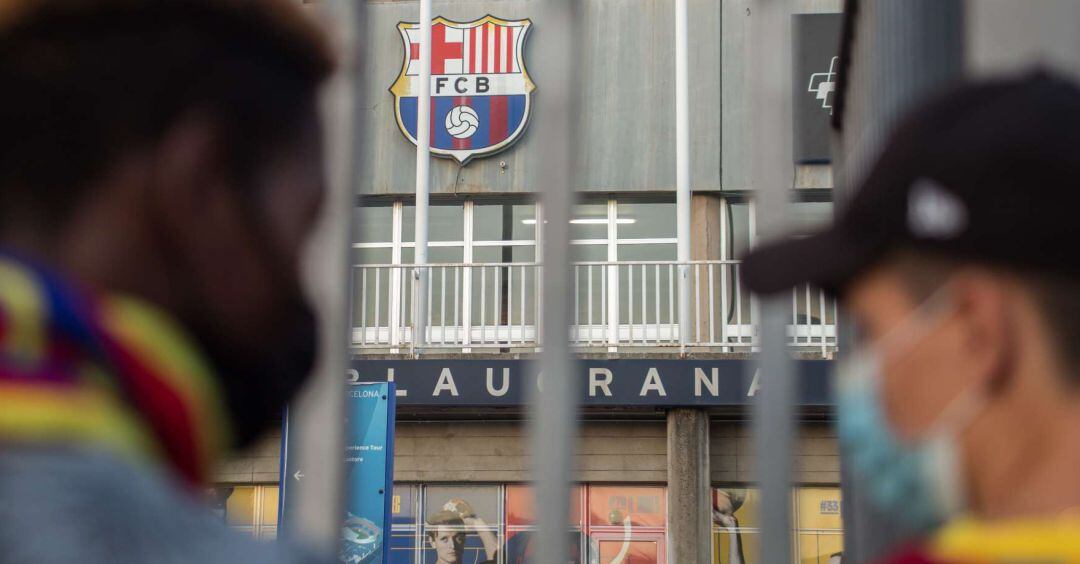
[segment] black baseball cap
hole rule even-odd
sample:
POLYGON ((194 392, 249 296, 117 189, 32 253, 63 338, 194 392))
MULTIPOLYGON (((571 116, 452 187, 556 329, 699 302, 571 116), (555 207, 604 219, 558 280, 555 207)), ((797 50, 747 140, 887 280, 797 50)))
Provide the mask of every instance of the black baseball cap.
POLYGON ((853 278, 895 250, 925 251, 959 260, 1026 271, 1043 271, 1080 279, 1080 88, 1070 81, 1042 70, 1017 77, 967 84, 937 96, 902 120, 852 200, 832 226, 808 237, 788 239, 760 246, 747 255, 741 272, 747 288, 762 294, 776 293, 807 282, 834 294, 842 294, 853 278))

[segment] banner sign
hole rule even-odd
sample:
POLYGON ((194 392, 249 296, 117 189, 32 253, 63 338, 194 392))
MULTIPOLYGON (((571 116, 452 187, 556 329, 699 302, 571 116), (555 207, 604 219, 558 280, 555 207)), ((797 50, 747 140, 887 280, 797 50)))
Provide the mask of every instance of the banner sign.
MULTIPOLYGON (((759 392, 768 393, 752 361, 732 359, 695 360, 681 359, 600 359, 596 360, 579 360, 575 375, 583 406, 653 406, 658 407, 747 405, 759 392)), ((527 401, 529 388, 538 388, 542 393, 544 376, 532 360, 365 360, 353 360, 348 376, 350 381, 387 381, 396 383, 397 403, 403 406, 427 406, 490 407, 523 405, 527 401)), ((831 405, 828 374, 831 361, 817 360, 800 360, 796 362, 799 377, 798 404, 805 406, 831 405)))
MULTIPOLYGON (((354 383, 347 385, 344 458, 345 468, 345 509, 339 557, 341 562, 349 564, 389 564, 388 546, 390 530, 393 465, 393 442, 395 419, 395 387, 393 383, 354 383)), ((281 500, 279 522, 284 525, 290 506, 286 501, 303 495, 304 470, 289 458, 289 417, 286 411, 282 442, 281 500)))
POLYGON ((794 125, 793 146, 794 160, 798 163, 825 163, 831 161, 830 142, 830 122, 837 85, 840 37, 843 18, 842 14, 800 14, 792 16, 793 46, 793 117, 794 125))

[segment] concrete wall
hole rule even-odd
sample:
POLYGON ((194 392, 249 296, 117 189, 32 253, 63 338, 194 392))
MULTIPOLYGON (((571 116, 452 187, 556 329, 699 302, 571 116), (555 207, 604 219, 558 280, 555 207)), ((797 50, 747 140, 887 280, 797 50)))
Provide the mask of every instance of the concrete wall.
POLYGON ((1034 65, 1044 66, 1071 75, 1074 80, 1080 79, 1080 4, 1072 0, 1029 0, 1022 2, 1003 0, 965 0, 965 54, 968 73, 975 76, 1024 71, 1034 65))
MULTIPOLYGON (((524 426, 516 422, 399 422, 396 440, 395 479, 400 481, 495 482, 527 481, 529 468, 524 426)), ((662 483, 667 481, 667 434, 665 421, 638 421, 634 422, 589 422, 583 425, 578 451, 576 480, 592 482, 641 482, 662 483)), ((713 421, 710 430, 710 455, 712 483, 743 483, 753 481, 754 456, 749 424, 713 421)), ((800 483, 833 484, 839 483, 839 461, 834 433, 829 425, 807 423, 800 426, 800 437, 796 459, 796 478, 800 483)), ((255 448, 223 464, 213 479, 220 483, 271 483, 279 480, 280 434, 275 432, 255 448)))
MULTIPOLYGON (((674 191, 674 83, 673 2, 661 0, 585 0, 581 11, 583 36, 581 59, 583 80, 578 99, 581 113, 575 133, 583 150, 574 177, 582 191, 674 191)), ((692 189, 696 191, 749 190, 749 136, 753 126, 750 120, 749 80, 752 72, 748 46, 753 0, 690 0, 691 138, 692 189)), ((417 1, 368 1, 369 35, 363 47, 369 131, 365 135, 359 164, 365 172, 358 185, 362 194, 411 194, 414 190, 415 149, 396 127, 389 86, 401 71, 402 47, 396 24, 400 21, 416 21, 417 1)), ((527 130, 518 144, 497 156, 476 160, 463 168, 448 159, 433 159, 432 193, 506 193, 535 192, 540 188, 535 179, 546 163, 536 161, 537 146, 527 130)), ((470 21, 489 13, 509 19, 532 18, 534 25, 525 53, 526 65, 544 55, 545 26, 536 4, 543 0, 478 0, 474 1, 434 1, 433 13, 458 21, 470 21)), ((798 167, 795 187, 832 187, 831 174, 827 167, 798 167)), ((799 13, 840 12, 843 0, 797 0, 794 10, 799 13)), ((545 77, 538 74, 535 63, 529 71, 536 85, 532 119, 545 119, 545 77)))
MULTIPOLYGON (((724 422, 714 422, 711 427, 710 438, 710 469, 713 483, 744 483, 754 481, 755 457, 750 425, 724 422)), ((798 483, 813 484, 837 484, 840 480, 838 447, 832 426, 827 424, 808 424, 800 425, 795 458, 794 478, 798 483)))
MULTIPOLYGON (((581 110, 577 135, 584 150, 576 176, 583 190, 608 191, 674 190, 674 2, 653 0, 587 0, 582 9, 583 46, 581 56, 584 80, 577 99, 581 110)), ((372 2, 368 2, 369 36, 364 47, 369 130, 363 141, 360 166, 365 172, 358 186, 362 194, 405 194, 414 192, 415 149, 399 131, 394 120, 393 99, 387 89, 401 71, 402 43, 395 24, 417 19, 418 5, 415 1, 372 2)), ((692 161, 695 191, 720 189, 720 3, 713 0, 690 0, 691 68, 692 161)), ((518 145, 496 156, 474 161, 461 170, 455 162, 436 158, 432 167, 432 193, 477 192, 532 192, 539 188, 534 179, 545 163, 536 161, 537 146, 527 130, 518 145)), ((484 0, 463 2, 434 1, 432 13, 459 21, 471 21, 489 13, 507 19, 532 18, 534 24, 525 52, 526 65, 545 54, 545 26, 537 7, 540 0, 484 0)), ((535 64, 529 70, 536 85, 532 120, 544 119, 546 110, 544 94, 547 77, 537 74, 535 64)))
MULTIPOLYGON (((722 184, 725 190, 732 191, 753 189, 750 174, 750 135, 752 130, 750 93, 752 66, 750 59, 750 32, 755 0, 722 0, 722 43, 721 47, 723 72, 721 88, 722 126, 722 184)), ((794 13, 834 13, 842 11, 843 0, 795 0, 793 9, 794 13)), ((796 187, 814 187, 828 178, 828 187, 832 187, 831 174, 825 171, 828 167, 797 167, 796 187)))
POLYGON ((280 478, 280 451, 281 435, 280 431, 274 431, 247 452, 241 453, 220 465, 213 477, 213 481, 217 483, 234 483, 241 484, 278 482, 280 478))

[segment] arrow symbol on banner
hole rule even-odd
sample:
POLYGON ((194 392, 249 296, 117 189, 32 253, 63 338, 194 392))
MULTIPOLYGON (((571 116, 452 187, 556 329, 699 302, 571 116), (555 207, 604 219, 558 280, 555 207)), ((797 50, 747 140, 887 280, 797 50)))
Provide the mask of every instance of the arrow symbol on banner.
POLYGON ((305 476, 302 472, 298 470, 293 476, 295 480, 299 481, 305 476))

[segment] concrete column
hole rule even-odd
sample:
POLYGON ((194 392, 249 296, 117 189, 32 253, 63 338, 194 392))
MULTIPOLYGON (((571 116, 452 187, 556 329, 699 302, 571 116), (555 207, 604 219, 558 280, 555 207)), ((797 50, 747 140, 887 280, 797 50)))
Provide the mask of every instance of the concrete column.
POLYGON ((667 564, 692 564, 712 562, 710 477, 709 464, 709 424, 707 412, 701 409, 679 408, 668 411, 667 419, 667 472, 668 478, 667 499, 668 503, 667 520, 668 537, 667 542, 667 564))
MULTIPOLYGON (((691 225, 691 260, 717 260, 723 258, 721 246, 725 240, 721 230, 722 199, 718 194, 699 193, 692 196, 691 225)), ((720 338, 723 319, 720 296, 721 270, 714 267, 700 266, 690 272, 691 300, 690 305, 695 324, 690 328, 704 339, 709 339, 710 315, 712 320, 713 338, 720 338), (713 270, 713 303, 710 311, 709 292, 709 270, 713 270)), ((730 284, 733 272, 729 271, 727 280, 730 284)))

